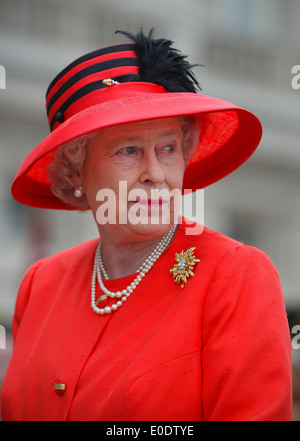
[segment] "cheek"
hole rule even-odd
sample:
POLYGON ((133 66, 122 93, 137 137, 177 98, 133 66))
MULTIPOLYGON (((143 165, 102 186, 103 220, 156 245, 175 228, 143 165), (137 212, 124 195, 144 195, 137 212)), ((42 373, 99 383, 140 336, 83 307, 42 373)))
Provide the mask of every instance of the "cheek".
POLYGON ((124 171, 119 167, 115 167, 114 165, 106 163, 98 164, 100 163, 91 161, 86 164, 83 175, 83 179, 84 189, 91 208, 95 210, 104 203, 108 204, 107 195, 111 196, 112 191, 114 196, 109 198, 109 203, 116 203, 116 210, 119 211, 119 207, 123 207, 123 204, 127 201, 128 193, 135 185, 136 181, 136 177, 134 173, 129 171, 124 171))
POLYGON ((96 161, 93 161, 93 158, 90 157, 86 163, 83 172, 83 184, 84 190, 90 206, 94 211, 100 203, 97 200, 97 194, 99 190, 105 186, 108 187, 111 185, 107 182, 108 176, 106 176, 107 172, 105 171, 108 170, 96 161))
POLYGON ((177 163, 175 167, 172 167, 172 169, 168 170, 166 174, 166 180, 168 184, 171 188, 182 188, 183 178, 185 170, 185 164, 183 160, 178 163, 177 163))
POLYGON ((104 186, 108 187, 110 186, 110 182, 114 176, 114 173, 110 171, 109 164, 106 164, 105 161, 101 161, 93 156, 90 156, 84 167, 83 174, 83 183, 85 187, 86 191, 97 191, 104 186))

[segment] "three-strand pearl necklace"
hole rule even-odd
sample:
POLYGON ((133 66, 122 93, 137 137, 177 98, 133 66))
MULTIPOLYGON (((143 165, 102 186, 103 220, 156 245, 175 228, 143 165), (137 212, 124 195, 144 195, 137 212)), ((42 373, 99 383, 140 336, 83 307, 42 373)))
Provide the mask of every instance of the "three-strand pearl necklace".
POLYGON ((174 225, 170 231, 162 238, 154 250, 150 254, 139 268, 138 273, 133 282, 124 289, 120 291, 113 292, 106 288, 103 282, 103 278, 108 280, 108 277, 103 264, 101 254, 101 239, 99 242, 95 252, 91 290, 91 306, 94 312, 101 315, 108 314, 118 309, 130 296, 160 256, 169 246, 176 232, 177 225, 174 225), (97 306, 97 302, 108 298, 117 299, 117 301, 110 306, 105 306, 104 308, 100 308, 97 306), (97 279, 100 288, 104 294, 96 301, 96 281, 97 279))

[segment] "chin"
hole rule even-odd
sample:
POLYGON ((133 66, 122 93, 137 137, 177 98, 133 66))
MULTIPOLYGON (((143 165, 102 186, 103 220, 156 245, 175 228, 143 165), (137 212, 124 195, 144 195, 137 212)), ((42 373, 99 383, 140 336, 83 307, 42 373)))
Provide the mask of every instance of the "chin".
POLYGON ((149 238, 157 239, 162 237, 170 231, 174 224, 172 217, 170 222, 162 221, 163 220, 158 218, 156 219, 152 217, 151 222, 141 222, 136 224, 128 223, 128 227, 131 231, 131 232, 148 239, 149 238))

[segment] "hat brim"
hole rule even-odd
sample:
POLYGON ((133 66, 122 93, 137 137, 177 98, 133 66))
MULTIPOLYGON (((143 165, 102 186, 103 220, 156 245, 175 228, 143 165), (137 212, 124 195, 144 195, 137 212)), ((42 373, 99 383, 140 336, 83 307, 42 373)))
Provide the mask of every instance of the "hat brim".
MULTIPOLYGON (((25 158, 12 184, 12 195, 20 203, 35 207, 54 209, 76 209, 63 202, 52 193, 47 171, 47 167, 51 162, 58 147, 73 139, 103 128, 123 124, 153 119, 194 115, 201 123, 205 122, 205 130, 200 139, 197 147, 191 156, 184 175, 183 189, 194 191, 208 186, 224 177, 236 169, 249 158, 258 145, 262 134, 262 127, 257 117, 248 111, 223 100, 199 94, 189 93, 161 93, 161 88, 157 85, 157 93, 150 92, 141 94, 134 93, 135 88, 132 82, 127 89, 127 95, 120 99, 115 99, 92 105, 70 117, 52 132, 34 149, 25 158)), ((124 84, 117 87, 127 86, 124 84)))

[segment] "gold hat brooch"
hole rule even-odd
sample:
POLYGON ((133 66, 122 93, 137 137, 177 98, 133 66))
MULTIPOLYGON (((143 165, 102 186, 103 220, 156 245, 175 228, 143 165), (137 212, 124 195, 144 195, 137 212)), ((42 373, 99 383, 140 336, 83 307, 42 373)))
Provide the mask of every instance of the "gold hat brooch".
POLYGON ((181 253, 175 253, 175 259, 178 263, 174 264, 173 268, 170 271, 171 275, 173 272, 173 278, 175 282, 183 288, 187 282, 187 280, 190 276, 194 276, 194 272, 192 271, 196 263, 200 262, 200 260, 195 258, 194 251, 197 247, 192 247, 185 252, 181 250, 181 253))

